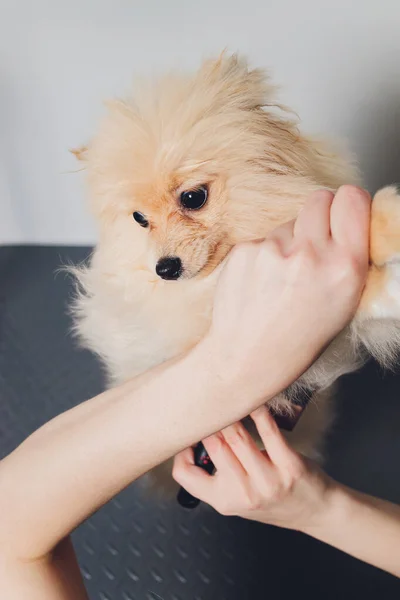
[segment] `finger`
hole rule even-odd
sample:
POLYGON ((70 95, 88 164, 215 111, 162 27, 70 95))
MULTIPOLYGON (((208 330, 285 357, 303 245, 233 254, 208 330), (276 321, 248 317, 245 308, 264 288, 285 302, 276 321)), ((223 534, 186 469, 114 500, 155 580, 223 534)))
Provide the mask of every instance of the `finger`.
POLYGON ((211 436, 202 441, 217 471, 221 474, 239 477, 245 476, 246 472, 239 459, 232 450, 226 441, 224 436, 222 433, 218 433, 211 436))
POLYGON ((305 240, 309 240, 315 243, 322 243, 330 239, 331 235, 330 218, 331 205, 334 199, 334 194, 327 190, 321 190, 313 193, 304 206, 297 219, 294 228, 294 237, 296 241, 301 242, 305 240))
POLYGON ((280 431, 274 419, 266 406, 262 406, 252 413, 251 416, 255 424, 262 441, 270 459, 273 464, 279 467, 283 467, 289 463, 293 462, 293 460, 297 455, 290 447, 280 431))
POLYGON ((347 185, 340 187, 331 206, 331 222, 332 238, 339 244, 347 247, 352 250, 358 258, 365 259, 368 255, 370 222, 371 198, 367 191, 357 187, 347 185))
POLYGON ((213 485, 213 477, 202 469, 194 465, 193 456, 193 450, 189 448, 176 455, 174 459, 174 463, 172 473, 174 479, 179 484, 187 491, 199 500, 208 502, 212 495, 213 485))
POLYGON ((240 462, 246 473, 252 477, 254 477, 261 472, 266 474, 265 470, 271 468, 271 463, 268 457, 260 451, 250 434, 249 434, 241 423, 238 423, 223 430, 224 438, 234 454, 240 462))

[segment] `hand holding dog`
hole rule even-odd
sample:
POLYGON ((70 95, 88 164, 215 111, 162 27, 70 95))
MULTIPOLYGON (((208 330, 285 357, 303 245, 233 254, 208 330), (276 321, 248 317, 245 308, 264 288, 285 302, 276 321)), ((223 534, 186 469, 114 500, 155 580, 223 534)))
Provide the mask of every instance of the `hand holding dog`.
POLYGON ((233 249, 222 272, 217 290, 211 329, 205 340, 217 371, 233 383, 232 392, 254 398, 254 409, 270 387, 275 373, 277 393, 298 378, 316 358, 326 343, 334 338, 348 323, 356 311, 365 282, 368 268, 368 247, 371 199, 367 193, 355 187, 344 186, 334 195, 326 191, 316 192, 307 203, 297 220, 277 229, 265 241, 240 245, 233 249))

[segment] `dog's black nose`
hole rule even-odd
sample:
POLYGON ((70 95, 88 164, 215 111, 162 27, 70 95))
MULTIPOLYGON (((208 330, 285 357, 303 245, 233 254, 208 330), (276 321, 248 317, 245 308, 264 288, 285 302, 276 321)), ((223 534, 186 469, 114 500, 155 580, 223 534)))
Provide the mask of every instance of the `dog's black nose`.
POLYGON ((182 272, 182 263, 180 257, 162 257, 158 262, 156 266, 156 272, 158 276, 165 280, 177 280, 181 276, 182 272))

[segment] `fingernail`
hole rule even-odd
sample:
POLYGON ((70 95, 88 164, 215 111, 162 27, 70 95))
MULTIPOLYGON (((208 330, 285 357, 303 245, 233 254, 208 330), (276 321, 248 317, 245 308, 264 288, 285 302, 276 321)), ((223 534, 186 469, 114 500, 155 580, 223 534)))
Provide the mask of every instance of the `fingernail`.
POLYGON ((325 201, 326 202, 332 202, 334 198, 334 195, 332 191, 325 189, 320 189, 312 192, 310 196, 302 208, 325 201))
POLYGON ((365 200, 371 200, 371 196, 367 190, 359 186, 353 185, 344 185, 339 188, 338 192, 340 192, 351 198, 356 199, 362 198, 365 200))

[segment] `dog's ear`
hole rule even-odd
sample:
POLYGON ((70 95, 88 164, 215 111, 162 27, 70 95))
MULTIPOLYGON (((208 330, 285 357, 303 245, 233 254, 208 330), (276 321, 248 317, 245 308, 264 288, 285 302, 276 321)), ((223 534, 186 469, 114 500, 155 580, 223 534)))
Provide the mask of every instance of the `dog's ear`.
POLYGON ((80 161, 84 163, 87 161, 88 147, 86 144, 85 146, 81 146, 77 148, 70 149, 70 152, 80 161))
POLYGON ((245 58, 235 54, 230 55, 224 50, 217 59, 205 61, 200 69, 198 81, 206 85, 211 92, 226 105, 243 109, 252 110, 263 107, 268 104, 273 103, 277 88, 271 83, 270 78, 263 69, 250 69, 245 58))
POLYGON ((87 158, 88 151, 88 147, 89 146, 86 145, 75 148, 69 150, 79 161, 86 162, 87 158))
POLYGON ((133 110, 133 104, 125 100, 118 98, 104 100, 103 104, 107 112, 107 114, 115 116, 127 116, 128 118, 132 118, 133 110))

